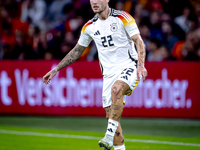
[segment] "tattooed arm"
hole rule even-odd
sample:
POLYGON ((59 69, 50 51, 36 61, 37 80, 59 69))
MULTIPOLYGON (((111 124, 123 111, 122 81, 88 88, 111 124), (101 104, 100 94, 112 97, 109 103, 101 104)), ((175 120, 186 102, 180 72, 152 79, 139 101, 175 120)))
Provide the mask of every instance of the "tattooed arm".
POLYGON ((130 38, 134 41, 134 42, 136 46, 138 54, 138 58, 137 69, 137 77, 139 81, 141 75, 142 75, 143 81, 144 82, 147 76, 147 71, 145 67, 144 66, 145 58, 146 54, 146 50, 145 45, 140 35, 138 34, 135 35, 130 38))
POLYGON ((43 77, 43 82, 46 84, 48 84, 52 78, 56 75, 58 71, 69 65, 78 59, 81 55, 85 49, 87 47, 80 46, 79 44, 75 44, 77 45, 66 55, 56 67, 57 68, 55 68, 50 71, 44 76, 43 77))
POLYGON ((57 71, 58 71, 69 65, 78 59, 86 48, 87 47, 84 47, 78 44, 76 44, 76 46, 67 54, 57 66, 56 69, 57 67, 57 71))

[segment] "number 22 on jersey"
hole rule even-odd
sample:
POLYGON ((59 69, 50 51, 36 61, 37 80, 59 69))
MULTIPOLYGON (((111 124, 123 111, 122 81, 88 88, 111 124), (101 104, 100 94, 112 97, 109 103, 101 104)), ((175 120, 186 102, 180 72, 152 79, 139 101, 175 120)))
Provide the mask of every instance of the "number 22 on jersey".
POLYGON ((102 44, 104 47, 113 46, 114 46, 113 40, 111 35, 106 36, 102 37, 101 38, 102 44))

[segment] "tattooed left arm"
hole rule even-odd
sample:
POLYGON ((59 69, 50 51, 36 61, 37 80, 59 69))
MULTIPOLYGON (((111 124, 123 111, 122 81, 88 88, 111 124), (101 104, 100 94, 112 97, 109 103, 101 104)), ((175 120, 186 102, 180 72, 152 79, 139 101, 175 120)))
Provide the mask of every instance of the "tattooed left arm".
POLYGON ((143 81, 144 82, 147 76, 147 71, 144 65, 145 61, 146 52, 146 48, 144 43, 140 35, 138 34, 135 35, 130 38, 134 41, 134 43, 136 46, 138 54, 138 58, 137 69, 137 77, 139 81, 141 75, 142 75, 143 81))

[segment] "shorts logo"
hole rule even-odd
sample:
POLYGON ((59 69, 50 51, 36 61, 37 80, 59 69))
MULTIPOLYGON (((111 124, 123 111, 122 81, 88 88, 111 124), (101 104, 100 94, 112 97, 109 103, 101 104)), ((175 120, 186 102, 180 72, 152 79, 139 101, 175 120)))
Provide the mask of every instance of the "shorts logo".
POLYGON ((109 26, 111 26, 110 29, 112 32, 116 32, 118 29, 117 23, 113 23, 109 26))
POLYGON ((106 96, 104 96, 102 97, 103 103, 106 103, 106 96))

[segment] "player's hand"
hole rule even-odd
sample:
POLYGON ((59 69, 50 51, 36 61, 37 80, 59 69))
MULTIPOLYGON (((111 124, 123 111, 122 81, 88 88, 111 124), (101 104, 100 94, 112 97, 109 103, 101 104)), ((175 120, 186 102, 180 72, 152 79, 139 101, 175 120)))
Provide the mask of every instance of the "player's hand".
POLYGON ((144 83, 147 76, 147 71, 145 67, 144 66, 141 66, 137 67, 137 78, 139 82, 141 75, 144 83))
POLYGON ((47 73, 47 74, 43 76, 43 81, 45 84, 49 84, 51 79, 56 75, 58 71, 57 68, 55 68, 53 69, 47 73))

